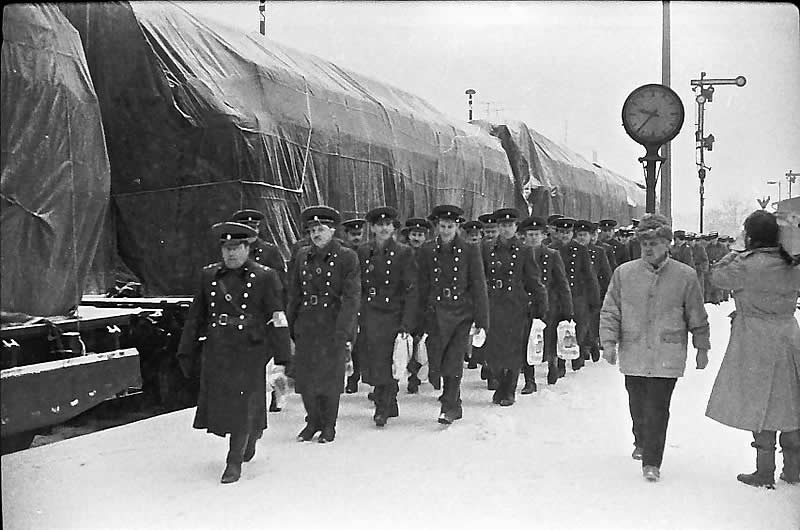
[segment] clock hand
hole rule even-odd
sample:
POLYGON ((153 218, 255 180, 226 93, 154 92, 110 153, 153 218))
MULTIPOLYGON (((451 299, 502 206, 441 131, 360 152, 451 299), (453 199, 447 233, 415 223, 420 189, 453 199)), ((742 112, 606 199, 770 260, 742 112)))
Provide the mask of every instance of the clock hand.
POLYGON ((641 131, 641 130, 645 125, 654 115, 655 114, 649 114, 648 116, 636 130, 637 133, 641 131))

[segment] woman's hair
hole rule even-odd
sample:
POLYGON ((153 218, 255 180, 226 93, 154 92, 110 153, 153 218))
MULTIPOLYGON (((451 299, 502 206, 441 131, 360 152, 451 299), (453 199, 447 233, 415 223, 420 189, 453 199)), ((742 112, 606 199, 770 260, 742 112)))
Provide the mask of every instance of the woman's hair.
POLYGON ((745 234, 749 237, 748 250, 753 249, 767 247, 779 247, 781 256, 787 264, 795 265, 798 262, 780 246, 779 237, 779 226, 777 222, 777 217, 773 214, 764 210, 756 210, 747 217, 744 223, 745 234))

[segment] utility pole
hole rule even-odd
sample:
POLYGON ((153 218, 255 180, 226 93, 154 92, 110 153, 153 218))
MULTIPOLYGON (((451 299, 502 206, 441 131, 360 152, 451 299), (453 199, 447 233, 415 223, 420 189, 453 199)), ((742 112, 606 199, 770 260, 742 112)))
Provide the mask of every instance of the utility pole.
POLYGON ((796 182, 796 178, 800 175, 800 173, 796 173, 791 170, 789 170, 785 175, 788 182, 788 191, 789 199, 793 198, 792 197, 792 184, 796 182))
POLYGON ((260 24, 260 32, 264 37, 266 34, 266 0, 259 0, 260 24))
MULTIPOLYGON (((668 142, 661 147, 661 155, 664 160, 661 165, 661 178, 660 213, 668 218, 672 218, 671 211, 671 142, 668 142)), ((662 19, 663 23, 662 32, 662 84, 670 88, 671 81, 671 63, 670 40, 670 9, 669 0, 662 1, 662 19)))
POLYGON ((469 122, 473 121, 473 95, 477 93, 475 90, 470 88, 465 91, 465 94, 468 95, 468 120, 469 122))

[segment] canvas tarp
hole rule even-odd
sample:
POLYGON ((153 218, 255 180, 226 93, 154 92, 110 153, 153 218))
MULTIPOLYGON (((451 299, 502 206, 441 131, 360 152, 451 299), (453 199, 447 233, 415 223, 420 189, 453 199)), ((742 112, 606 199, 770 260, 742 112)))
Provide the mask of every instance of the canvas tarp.
POLYGON ((2 54, 0 70, 0 109, 2 113, 2 164, 0 182, 0 279, 0 308, 4 311, 46 316, 65 314, 79 302, 88 272, 97 253, 108 256, 112 253, 105 229, 110 182, 110 173, 98 103, 78 33, 55 5, 33 5, 17 4, 4 7, 2 54))
POLYGON ((254 208, 267 212, 268 240, 274 241, 284 253, 300 233, 297 221, 302 207, 323 202, 340 210, 345 218, 360 216, 373 207, 385 204, 396 206, 403 216, 426 215, 436 203, 460 204, 472 216, 506 205, 525 205, 499 140, 477 127, 450 120, 420 98, 339 67, 322 59, 287 48, 266 38, 196 18, 173 3, 61 4, 61 8, 80 32, 101 105, 112 172, 112 198, 120 256, 143 281, 148 294, 192 293, 200 266, 218 258, 218 248, 210 238, 209 227, 240 208, 254 208))
POLYGON ((575 218, 596 221, 606 218, 616 219, 620 225, 629 224, 631 217, 641 217, 645 209, 645 195, 644 184, 637 183, 589 161, 578 154, 558 144, 519 121, 510 121, 501 125, 495 125, 484 122, 480 124, 502 140, 518 182, 526 182, 530 191, 528 197, 535 215, 546 217, 556 212, 575 218))

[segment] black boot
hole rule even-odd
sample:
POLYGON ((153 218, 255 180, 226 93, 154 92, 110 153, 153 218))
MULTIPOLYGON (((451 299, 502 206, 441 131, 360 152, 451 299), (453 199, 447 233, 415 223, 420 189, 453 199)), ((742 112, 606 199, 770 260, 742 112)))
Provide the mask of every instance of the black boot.
POLYGON ((373 419, 377 427, 381 427, 385 426, 387 422, 386 403, 386 396, 385 398, 386 390, 385 385, 376 385, 374 390, 375 398, 374 402, 375 404, 375 410, 373 419))
POLYGON ((247 432, 241 432, 239 433, 231 433, 229 443, 229 451, 226 460, 226 467, 221 478, 221 483, 226 484, 238 481, 241 475, 241 468, 244 456, 245 448, 248 442, 249 437, 247 432))
POLYGON ((399 417, 399 409, 397 399, 397 395, 399 391, 398 382, 394 381, 388 385, 387 384, 388 389, 387 394, 387 407, 386 409, 388 418, 399 417))
POLYGON ((483 363, 481 367, 480 376, 481 380, 487 380, 491 377, 491 372, 487 364, 483 363))
POLYGON ((360 380, 359 375, 353 372, 347 379, 345 390, 346 393, 349 394, 358 393, 359 378, 360 380))
POLYGON ((780 475, 780 479, 790 484, 796 484, 800 483, 800 431, 794 431, 790 432, 782 432, 780 435, 780 443, 783 455, 783 469, 780 475))
POLYGON ((435 390, 440 390, 442 386, 442 380, 441 375, 437 373, 433 373, 429 372, 429 378, 428 376, 429 381, 435 390))
POLYGON ((738 474, 737 480, 751 486, 758 487, 764 487, 768 489, 774 489, 775 457, 775 448, 762 448, 753 444, 757 451, 756 458, 756 471, 750 474, 738 474))
POLYGON ((525 384, 521 390, 521 394, 525 395, 533 393, 537 391, 536 384, 534 378, 535 370, 534 366, 526 365, 523 368, 523 373, 525 381, 525 384))
POLYGON ((578 358, 571 360, 571 367, 573 371, 577 371, 584 367, 585 362, 584 357, 585 352, 582 347, 578 358))
POLYGON ((418 393, 421 380, 415 375, 413 375, 408 378, 407 392, 410 394, 414 394, 418 393))
POLYGON ((552 385, 556 383, 559 378, 559 369, 557 363, 555 359, 550 359, 546 362, 548 362, 548 366, 547 381, 548 385, 552 385))
POLYGON ((318 440, 319 443, 328 443, 334 441, 336 432, 335 428, 338 415, 339 402, 340 398, 339 394, 334 394, 330 395, 319 396, 322 421, 322 431, 318 440))
POLYGON ((566 361, 563 359, 559 358, 557 359, 558 377, 561 378, 565 377, 566 373, 566 361))
POLYGON ((301 442, 306 441, 310 441, 317 432, 321 431, 321 420, 319 406, 319 401, 315 395, 306 394, 302 394, 303 403, 306 410, 306 425, 297 436, 297 441, 301 442))
POLYGON ((592 361, 596 363, 600 360, 600 349, 598 345, 593 345, 590 350, 591 358, 592 361))
POLYGON ((444 377, 444 385, 443 393, 440 400, 442 404, 440 414, 438 418, 438 422, 444 424, 450 424, 454 421, 462 418, 462 410, 460 394, 460 376, 444 377))
POLYGON ((515 402, 515 395, 519 373, 517 370, 509 369, 505 369, 501 381, 501 387, 503 394, 500 404, 502 406, 512 406, 515 402))

